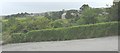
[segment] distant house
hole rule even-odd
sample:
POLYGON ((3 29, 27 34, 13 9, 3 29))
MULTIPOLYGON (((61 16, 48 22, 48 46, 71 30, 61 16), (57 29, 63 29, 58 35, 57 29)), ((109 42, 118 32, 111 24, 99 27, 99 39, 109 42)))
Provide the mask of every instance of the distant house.
POLYGON ((61 16, 62 19, 66 19, 66 13, 63 13, 61 16))
POLYGON ((62 11, 61 18, 62 19, 66 19, 73 18, 77 18, 79 14, 78 10, 73 9, 69 10, 64 11, 66 10, 62 11))
POLYGON ((64 8, 62 11, 63 12, 61 16, 62 19, 66 19, 66 13, 64 8))

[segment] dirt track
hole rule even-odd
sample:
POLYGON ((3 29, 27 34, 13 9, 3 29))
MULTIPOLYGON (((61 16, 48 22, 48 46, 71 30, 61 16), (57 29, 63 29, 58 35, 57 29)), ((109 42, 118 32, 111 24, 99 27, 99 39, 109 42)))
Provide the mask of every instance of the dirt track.
POLYGON ((100 38, 86 39, 73 40, 65 41, 59 41, 45 42, 38 42, 26 43, 12 44, 5 45, 2 47, 3 51, 118 51, 118 36, 113 36, 109 37, 104 37, 100 38))

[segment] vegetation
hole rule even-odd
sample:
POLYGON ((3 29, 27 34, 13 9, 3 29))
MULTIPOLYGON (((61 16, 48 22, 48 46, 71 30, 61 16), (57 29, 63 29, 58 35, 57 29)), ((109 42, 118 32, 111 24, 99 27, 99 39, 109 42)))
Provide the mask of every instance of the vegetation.
POLYGON ((7 40, 7 42, 12 43, 13 43, 20 42, 18 43, 23 42, 30 42, 45 41, 54 41, 58 40, 56 41, 63 40, 68 40, 75 39, 92 38, 99 37, 108 36, 117 35, 118 33, 117 34, 118 30, 117 31, 118 27, 118 22, 108 22, 104 23, 100 23, 94 24, 83 25, 75 26, 64 28, 56 28, 50 29, 36 30, 31 31, 27 33, 22 34, 24 33, 13 33, 10 38, 12 39, 7 40))
POLYGON ((0 22, 2 22, 3 23, 2 28, 3 39, 4 43, 13 43, 28 42, 45 41, 49 41, 66 40, 77 39, 84 38, 88 38, 101 37, 106 36, 117 35, 118 23, 118 18, 115 18, 116 14, 110 13, 113 12, 115 12, 116 13, 117 9, 116 10, 117 6, 114 10, 113 6, 110 8, 92 8, 88 6, 90 5, 84 5, 79 9, 81 10, 68 10, 64 11, 50 12, 46 12, 42 14, 33 16, 29 16, 31 15, 28 13, 19 13, 16 15, 14 15, 3 17, 2 21, 1 19, 0 22), (66 19, 61 19, 61 14, 65 12, 66 12, 66 19))

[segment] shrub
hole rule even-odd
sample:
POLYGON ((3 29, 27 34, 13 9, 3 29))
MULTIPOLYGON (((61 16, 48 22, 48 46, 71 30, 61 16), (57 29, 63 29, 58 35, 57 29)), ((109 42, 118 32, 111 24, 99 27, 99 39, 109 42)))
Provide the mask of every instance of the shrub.
POLYGON ((13 33, 12 35, 11 33, 9 40, 5 40, 3 44, 10 43, 16 43, 25 42, 25 37, 26 39, 25 34, 21 33, 13 33))
POLYGON ((69 25, 69 20, 67 19, 57 19, 59 20, 55 20, 55 21, 50 23, 53 28, 57 28, 64 27, 68 27, 69 25))
POLYGON ((86 25, 82 25, 70 27, 62 28, 57 28, 49 29, 37 30, 31 31, 25 34, 17 33, 19 34, 12 34, 11 39, 12 37, 12 42, 18 42, 16 43, 21 42, 32 42, 47 41, 52 41, 65 40, 78 39, 87 38, 91 38, 100 37, 107 36, 118 35, 118 22, 107 22, 105 23, 91 24, 86 25))

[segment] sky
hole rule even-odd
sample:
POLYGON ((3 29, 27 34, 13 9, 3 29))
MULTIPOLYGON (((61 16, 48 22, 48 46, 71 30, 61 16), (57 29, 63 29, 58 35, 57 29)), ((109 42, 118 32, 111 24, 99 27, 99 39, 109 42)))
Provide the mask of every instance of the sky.
POLYGON ((34 13, 38 13, 52 11, 59 11, 63 9, 67 10, 72 9, 77 9, 78 10, 83 4, 87 4, 91 7, 99 8, 106 7, 106 4, 110 5, 109 6, 113 4, 113 0, 1 0, 0 3, 0 15, 7 15, 19 13, 23 12, 34 13))

